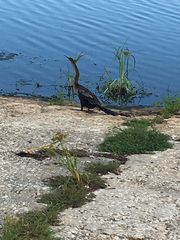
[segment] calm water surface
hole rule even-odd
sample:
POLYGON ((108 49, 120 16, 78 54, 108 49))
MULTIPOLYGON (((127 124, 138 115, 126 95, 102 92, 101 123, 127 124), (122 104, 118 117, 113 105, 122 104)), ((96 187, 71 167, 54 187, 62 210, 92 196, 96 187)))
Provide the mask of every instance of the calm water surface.
MULTIPOLYGON (((152 93, 152 95, 141 100, 140 104, 152 104, 154 101, 161 100, 169 85, 170 89, 175 93, 180 84, 180 0, 163 0, 158 1, 152 0, 112 0, 108 1, 102 0, 97 1, 91 0, 79 0, 75 1, 69 0, 34 0, 33 2, 29 0, 20 1, 0 0, 0 19, 1 33, 0 52, 9 53, 18 53, 13 59, 0 61, 0 87, 1 93, 17 92, 22 93, 39 94, 45 96, 50 96, 56 93, 54 84, 65 84, 67 79, 66 75, 67 71, 67 60, 64 55, 75 57, 76 52, 83 52, 84 56, 79 60, 78 65, 81 75, 81 83, 95 91, 96 85, 104 71, 104 67, 112 70, 113 77, 117 77, 118 71, 117 64, 110 65, 114 57, 112 46, 117 48, 123 45, 128 38, 126 45, 136 58, 136 67, 142 78, 147 92, 152 93), (36 88, 38 82, 42 87, 36 88)), ((129 78, 132 80, 139 80, 138 76, 134 74, 129 78)))

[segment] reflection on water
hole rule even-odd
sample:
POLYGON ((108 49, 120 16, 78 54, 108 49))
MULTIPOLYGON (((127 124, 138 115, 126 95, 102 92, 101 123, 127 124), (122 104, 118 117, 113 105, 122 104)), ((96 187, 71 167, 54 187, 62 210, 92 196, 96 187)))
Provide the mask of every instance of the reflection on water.
MULTIPOLYGON (((175 91, 179 84, 177 80, 180 74, 180 44, 179 40, 180 36, 180 28, 179 24, 180 20, 180 2, 176 0, 159 2, 153 0, 149 1, 145 0, 137 1, 133 0, 121 1, 116 0, 106 1, 101 0, 97 2, 92 0, 87 1, 79 0, 75 1, 69 0, 64 0, 60 1, 50 0, 45 1, 39 0, 32 1, 26 0, 23 4, 19 1, 4 1, 0 0, 1 6, 0 12, 1 28, 1 38, 0 53, 7 57, 9 53, 16 53, 19 55, 6 61, 0 61, 1 79, 0 90, 5 93, 12 92, 22 92, 40 94, 46 96, 50 96, 56 93, 55 89, 53 85, 57 83, 59 85, 64 84, 67 80, 67 61, 64 56, 64 54, 74 57, 77 51, 79 52, 83 51, 84 57, 79 60, 78 65, 81 75, 81 83, 95 92, 96 85, 104 72, 104 67, 111 71, 115 78, 118 76, 118 69, 117 62, 111 65, 114 58, 112 45, 117 48, 123 45, 128 38, 127 46, 136 58, 136 67, 142 78, 148 93, 154 93, 149 97, 144 98, 140 104, 151 104, 155 101, 160 100, 167 89, 169 84, 171 91, 175 91), (29 84, 18 84, 22 79, 29 84)), ((129 78, 135 81, 138 80, 134 74, 129 78)))

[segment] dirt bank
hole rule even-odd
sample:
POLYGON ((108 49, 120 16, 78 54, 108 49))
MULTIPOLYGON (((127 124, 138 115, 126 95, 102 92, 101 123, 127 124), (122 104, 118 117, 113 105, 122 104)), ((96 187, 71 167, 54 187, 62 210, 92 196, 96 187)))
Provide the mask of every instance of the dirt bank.
MULTIPOLYGON (((2 196, 0 200, 0 223, 7 213, 14 214, 18 212, 23 212, 41 206, 36 203, 36 198, 39 194, 50 191, 47 186, 43 185, 42 180, 48 177, 59 174, 67 174, 62 166, 56 165, 48 159, 38 160, 27 156, 25 157, 18 156, 16 153, 49 143, 54 134, 60 131, 68 136, 67 141, 72 147, 77 145, 78 149, 82 149, 88 153, 86 156, 79 158, 80 166, 84 161, 99 160, 107 161, 108 159, 104 157, 95 155, 94 153, 98 144, 103 141, 105 134, 111 127, 120 125, 131 116, 153 118, 158 112, 157 108, 150 107, 144 108, 130 108, 119 112, 121 115, 113 117, 97 110, 93 110, 89 113, 85 111, 81 112, 79 107, 69 106, 53 106, 48 103, 33 99, 4 97, 0 96, 0 139, 1 143, 0 152, 0 195, 2 196)), ((153 239, 173 240, 180 239, 180 170, 180 143, 176 141, 173 149, 162 152, 158 152, 154 155, 137 155, 129 156, 126 164, 122 165, 122 173, 119 175, 110 174, 103 177, 108 180, 108 188, 96 192, 97 197, 93 202, 89 203, 78 209, 67 209, 60 215, 64 229, 61 233, 57 230, 56 236, 64 236, 65 239, 128 239, 128 236, 153 239)), ((170 135, 180 135, 180 123, 178 114, 161 125, 156 126, 159 130, 170 135)))

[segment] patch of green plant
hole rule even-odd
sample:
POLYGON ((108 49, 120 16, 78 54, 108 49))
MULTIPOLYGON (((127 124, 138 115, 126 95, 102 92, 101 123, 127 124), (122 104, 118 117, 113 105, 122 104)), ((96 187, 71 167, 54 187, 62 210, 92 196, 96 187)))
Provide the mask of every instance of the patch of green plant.
POLYGON ((168 143, 169 137, 169 136, 165 134, 161 133, 155 129, 151 130, 147 130, 147 128, 137 127, 131 127, 127 129, 123 129, 115 127, 113 131, 114 131, 113 136, 107 136, 104 141, 104 142, 99 145, 99 150, 101 151, 110 152, 121 155, 130 154, 150 153, 154 151, 163 151, 169 148, 172 148, 173 146, 169 141, 168 143))
POLYGON ((89 174, 89 177, 87 178, 86 174, 82 174, 80 184, 71 176, 57 176, 46 181, 47 184, 53 188, 52 192, 47 194, 42 195, 38 202, 47 204, 48 206, 44 209, 40 211, 36 210, 20 215, 18 219, 7 216, 5 223, 4 222, 2 233, 0 231, 0 239, 5 240, 29 240, 33 239, 38 240, 54 240, 52 231, 49 226, 58 224, 58 220, 57 213, 69 207, 79 207, 86 203, 91 201, 95 196, 92 191, 94 191, 100 188, 106 188, 105 181, 100 178, 97 174, 89 174))
POLYGON ((53 98, 49 99, 50 104, 53 105, 64 105, 64 98, 66 94, 63 92, 61 91, 63 90, 59 91, 56 99, 53 98))
POLYGON ((33 240, 31 239, 40 240, 54 240, 52 233, 52 231, 49 226, 50 219, 52 223, 52 218, 56 223, 57 221, 57 214, 52 211, 48 211, 48 215, 46 210, 41 210, 43 211, 34 210, 36 211, 31 211, 27 213, 22 214, 18 216, 18 219, 7 215, 0 237, 1 240, 33 240))
POLYGON ((161 124, 165 121, 163 117, 159 116, 155 116, 157 117, 152 120, 152 124, 155 124, 153 123, 157 124, 161 124))
POLYGON ((64 187, 64 185, 58 188, 51 193, 46 194, 42 196, 40 200, 38 200, 38 202, 45 203, 49 205, 54 209, 57 211, 61 211, 69 207, 79 207, 86 203, 87 202, 91 201, 94 197, 94 194, 92 193, 88 195, 89 191, 89 189, 88 188, 84 186, 80 186, 79 184, 71 184, 73 183, 66 185, 64 187))
MULTIPOLYGON (((96 184, 96 189, 100 188, 105 188, 106 186, 104 180, 103 181, 97 173, 98 172, 93 171, 89 171, 90 173, 89 175, 88 173, 88 178, 86 173, 81 174, 81 182, 80 186, 82 186, 82 183, 84 186, 91 185, 89 186, 89 190, 94 191, 95 189, 90 187, 91 186, 93 185, 94 187, 96 184)), ((46 180, 45 182, 46 184, 54 189, 56 189, 60 187, 60 186, 67 185, 71 185, 75 183, 71 176, 63 176, 59 175, 61 176, 56 176, 52 178, 46 180)), ((89 168, 87 166, 87 172, 89 168)))
POLYGON ((96 173, 92 173, 90 174, 89 175, 89 187, 90 191, 94 191, 99 189, 103 189, 106 188, 106 185, 104 180, 96 173))
POLYGON ((135 127, 146 128, 151 125, 152 120, 150 119, 130 119, 132 120, 127 120, 127 121, 123 123, 123 125, 131 127, 135 127))
POLYGON ((117 59, 118 60, 119 70, 118 77, 115 79, 112 78, 109 71, 105 68, 105 73, 108 78, 108 81, 105 81, 102 87, 103 94, 107 97, 108 101, 110 99, 115 102, 116 102, 121 106, 128 103, 129 102, 131 102, 134 97, 138 94, 144 94, 144 88, 143 84, 139 84, 138 82, 134 83, 130 79, 129 74, 133 71, 137 73, 141 80, 141 78, 139 74, 135 68, 136 61, 134 55, 130 52, 128 48, 124 49, 125 45, 124 43, 123 47, 119 47, 117 50, 114 46, 114 50, 115 60, 117 59), (130 59, 131 57, 133 61, 131 67, 129 67, 130 59))
POLYGON ((47 204, 46 208, 40 211, 36 210, 18 216, 19 219, 8 216, 7 215, 6 220, 3 226, 3 229, 0 233, 0 240, 29 240, 33 239, 38 240, 54 240, 52 230, 50 229, 50 225, 58 225, 58 220, 57 213, 69 207, 73 207, 73 208, 82 206, 84 204, 93 200, 95 196, 92 191, 94 191, 100 188, 105 188, 106 186, 105 181, 98 176, 98 175, 94 173, 89 175, 88 179, 86 174, 82 174, 80 177, 81 180, 80 184, 71 176, 57 176, 51 179, 47 179, 46 184, 52 187, 53 189, 51 193, 45 194, 42 195, 38 202, 47 204))
POLYGON ((57 176, 51 179, 49 179, 47 184, 53 188, 54 190, 50 193, 43 195, 38 201, 38 202, 45 203, 49 205, 54 209, 57 211, 61 211, 69 207, 79 207, 86 203, 87 202, 92 201, 92 199, 96 196, 91 192, 101 188, 105 188, 106 186, 104 180, 103 180, 96 174, 89 174, 87 179, 87 174, 83 174, 80 176, 81 180, 80 184, 71 176, 57 176))
POLYGON ((173 94, 171 90, 170 91, 169 86, 167 90, 167 95, 164 97, 162 101, 158 101, 153 104, 154 106, 158 106, 162 107, 161 112, 164 118, 168 118, 173 114, 177 113, 180 108, 180 96, 178 92, 178 88, 176 94, 173 94))
POLYGON ((0 240, 33 240, 31 239, 39 240, 55 240, 53 237, 53 233, 49 225, 58 225, 58 218, 57 216, 58 212, 63 210, 69 207, 79 207, 86 203, 91 201, 95 196, 93 192, 94 191, 100 188, 105 188, 106 186, 105 181, 95 172, 87 174, 86 172, 82 173, 78 170, 77 165, 77 157, 75 153, 73 156, 71 156, 67 147, 64 140, 67 136, 59 132, 51 139, 51 143, 44 146, 32 150, 43 148, 47 149, 49 156, 55 154, 59 157, 61 157, 54 147, 60 145, 63 154, 63 158, 62 162, 70 172, 72 176, 57 176, 53 178, 48 179, 44 182, 49 185, 53 189, 50 193, 42 195, 38 200, 38 202, 47 204, 47 207, 40 211, 36 210, 28 212, 24 214, 18 215, 18 218, 7 216, 4 224, 2 230, 0 230, 0 240))
POLYGON ((72 175, 75 180, 76 178, 76 180, 79 184, 81 180, 80 177, 80 171, 78 170, 77 161, 77 151, 75 150, 73 150, 73 157, 70 153, 65 141, 65 138, 68 137, 60 132, 57 132, 53 138, 51 139, 51 143, 41 147, 38 148, 41 148, 46 149, 47 153, 48 156, 51 157, 55 155, 56 155, 67 169, 72 175), (59 151, 60 149, 62 154, 59 154, 59 151))
POLYGON ((119 168, 120 164, 120 162, 115 161, 111 161, 106 164, 101 162, 96 162, 98 163, 93 162, 86 164, 85 169, 85 171, 87 171, 92 173, 103 174, 101 175, 106 174, 109 172, 114 173, 116 173, 118 168, 119 168))

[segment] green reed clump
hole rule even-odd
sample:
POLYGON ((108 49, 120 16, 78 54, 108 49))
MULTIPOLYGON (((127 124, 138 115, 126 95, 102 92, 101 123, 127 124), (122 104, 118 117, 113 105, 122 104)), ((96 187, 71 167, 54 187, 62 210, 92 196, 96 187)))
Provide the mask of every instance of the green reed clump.
POLYGON ((138 74, 139 78, 140 76, 135 68, 136 62, 134 55, 130 52, 128 48, 124 49, 124 45, 123 47, 119 47, 117 50, 114 46, 114 49, 115 61, 117 58, 119 67, 118 71, 118 75, 117 78, 113 79, 107 69, 105 67, 105 73, 108 78, 108 81, 105 81, 104 85, 102 86, 102 90, 104 94, 107 98, 109 101, 109 99, 113 101, 118 103, 120 106, 129 102, 137 95, 140 94, 144 94, 144 88, 143 84, 136 83, 130 80, 130 76, 129 76, 132 71, 136 72, 138 74), (130 59, 132 59, 132 65, 130 68, 130 59), (137 87, 138 84, 138 89, 137 87))

